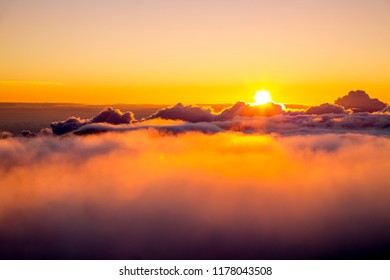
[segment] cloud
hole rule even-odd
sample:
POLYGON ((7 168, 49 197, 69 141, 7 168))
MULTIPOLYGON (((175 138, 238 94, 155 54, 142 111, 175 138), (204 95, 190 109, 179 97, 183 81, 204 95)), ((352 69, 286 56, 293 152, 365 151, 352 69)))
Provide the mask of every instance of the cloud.
POLYGON ((48 128, 44 128, 46 129, 42 129, 37 133, 32 132, 28 130, 24 130, 18 135, 16 136, 20 137, 31 138, 39 136, 52 136, 53 134, 53 132, 48 128))
POLYGON ((388 259, 390 255, 390 221, 389 217, 390 179, 386 175, 390 167, 389 155, 390 138, 356 134, 337 134, 284 136, 270 135, 247 135, 235 132, 224 132, 211 135, 191 132, 176 135, 151 129, 85 136, 17 138, 0 139, 0 259, 326 259, 388 259))
POLYGON ((103 122, 115 125, 122 124, 127 124, 135 121, 134 114, 131 112, 126 112, 122 113, 121 111, 117 109, 113 109, 112 107, 107 107, 97 115, 95 116, 91 119, 91 123, 103 123, 103 122))
POLYGON ((89 120, 80 119, 73 116, 64 121, 60 121, 51 123, 50 126, 51 127, 54 134, 58 135, 62 135, 67 133, 78 129, 89 122, 89 120))
POLYGON ((375 98, 370 98, 368 94, 361 90, 356 90, 358 91, 350 91, 347 95, 337 99, 335 102, 335 104, 342 106, 347 109, 351 109, 355 112, 377 112, 382 110, 386 107, 386 103, 382 102, 375 98))
POLYGON ((0 139, 4 139, 7 138, 12 137, 12 133, 5 131, 0 130, 0 139))
POLYGON ((82 119, 74 117, 71 117, 64 121, 60 121, 51 123, 50 126, 54 134, 58 135, 62 135, 76 130, 85 125, 93 123, 106 123, 115 125, 124 124, 128 124, 132 122, 136 121, 132 112, 126 112, 122 113, 119 109, 113 109, 112 107, 108 107, 103 110, 97 115, 90 119, 82 119))
POLYGON ((307 109, 306 112, 308 114, 313 114, 320 115, 333 113, 336 114, 340 114, 345 113, 345 112, 344 108, 340 106, 327 103, 317 106, 313 106, 307 109))
POLYGON ((163 119, 180 120, 191 122, 210 122, 216 120, 216 115, 210 107, 191 105, 184 106, 181 102, 175 105, 175 106, 162 109, 151 115, 146 119, 152 119, 159 118, 163 119))
POLYGON ((38 135, 28 130, 23 130, 20 134, 20 136, 25 137, 32 138, 30 137, 35 137, 38 135))

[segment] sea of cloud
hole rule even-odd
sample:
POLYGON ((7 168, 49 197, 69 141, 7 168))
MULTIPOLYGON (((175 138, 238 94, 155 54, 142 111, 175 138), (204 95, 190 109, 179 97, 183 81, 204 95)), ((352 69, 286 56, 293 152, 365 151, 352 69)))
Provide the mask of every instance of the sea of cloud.
POLYGON ((50 128, 36 134, 24 130, 20 138, 0 131, 0 259, 345 259, 390 258, 390 176, 390 117, 386 104, 359 91, 355 91, 331 104, 324 104, 306 109, 291 111, 276 103, 257 106, 240 102, 218 113, 207 107, 180 104, 162 109, 142 120, 135 120, 133 113, 107 108, 91 119, 72 117, 64 121, 53 122, 50 128))
POLYGON ((240 132, 224 132, 209 134, 198 132, 171 133, 150 128, 127 132, 58 137, 44 136, 29 138, 9 138, 0 140, 0 258, 13 259, 192 259, 263 259, 390 258, 390 178, 387 174, 390 169, 390 138, 381 136, 354 134, 332 134, 284 136, 278 135, 245 134, 240 132))

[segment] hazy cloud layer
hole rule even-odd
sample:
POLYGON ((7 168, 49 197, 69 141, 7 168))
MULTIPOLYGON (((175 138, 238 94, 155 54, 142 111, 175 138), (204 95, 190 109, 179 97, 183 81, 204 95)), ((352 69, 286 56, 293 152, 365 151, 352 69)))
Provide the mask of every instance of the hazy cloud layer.
POLYGON ((214 133, 232 131, 242 132, 248 134, 267 134, 274 133, 282 135, 303 134, 344 133, 360 133, 378 135, 390 135, 390 115, 382 113, 370 114, 370 113, 310 115, 306 114, 286 113, 268 117, 236 117, 231 120, 193 123, 180 121, 173 121, 166 123, 160 119, 155 119, 153 123, 149 121, 140 122, 128 125, 112 125, 104 123, 94 124, 87 124, 72 132, 75 134, 81 135, 112 131, 121 132, 145 129, 154 129, 165 132, 180 133, 191 131, 196 131, 206 133, 214 133))
POLYGON ((365 92, 361 90, 358 90, 354 91, 350 91, 347 95, 337 99, 335 102, 335 104, 342 106, 347 109, 351 109, 355 112, 377 112, 382 110, 386 107, 386 103, 382 102, 375 98, 370 98, 368 94, 365 92))
POLYGON ((154 129, 164 132, 175 134, 187 132, 200 132, 208 134, 216 133, 225 131, 225 130, 213 123, 192 123, 174 122, 170 124, 154 124, 140 123, 132 125, 112 125, 104 123, 96 124, 88 124, 73 132, 77 135, 83 135, 99 133, 108 132, 122 132, 139 130, 143 130, 154 129))
POLYGON ((390 138, 351 134, 332 134, 301 136, 248 135, 232 132, 208 135, 201 133, 166 134, 150 128, 122 133, 110 133, 80 137, 73 136, 61 137, 8 138, 0 140, 0 258, 118 259, 297 259, 318 258, 353 259, 390 258, 390 188, 390 177, 386 175, 390 169, 390 138))

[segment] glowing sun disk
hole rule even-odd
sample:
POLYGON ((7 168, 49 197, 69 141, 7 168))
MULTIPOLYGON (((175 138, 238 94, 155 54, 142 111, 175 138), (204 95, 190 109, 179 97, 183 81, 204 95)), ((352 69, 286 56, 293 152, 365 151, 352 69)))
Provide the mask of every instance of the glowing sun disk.
POLYGON ((260 104, 265 104, 271 102, 272 102, 271 96, 269 91, 265 90, 261 90, 257 92, 256 93, 254 97, 255 101, 255 104, 262 105, 260 104))

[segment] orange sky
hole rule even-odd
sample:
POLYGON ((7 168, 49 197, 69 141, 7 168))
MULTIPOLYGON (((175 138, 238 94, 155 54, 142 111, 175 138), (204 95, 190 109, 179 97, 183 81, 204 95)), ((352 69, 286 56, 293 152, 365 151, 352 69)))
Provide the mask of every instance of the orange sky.
POLYGON ((271 91, 274 100, 279 102, 311 104, 330 102, 354 89, 363 89, 372 96, 390 103, 390 4, 387 0, 364 1, 360 0, 297 1, 227 0, 165 0, 131 1, 119 0, 103 1, 81 0, 60 1, 52 0, 12 0, 0 2, 0 32, 1 36, 0 53, 0 101, 108 103, 224 103, 238 100, 253 101, 253 95, 258 89, 265 88, 271 91))

